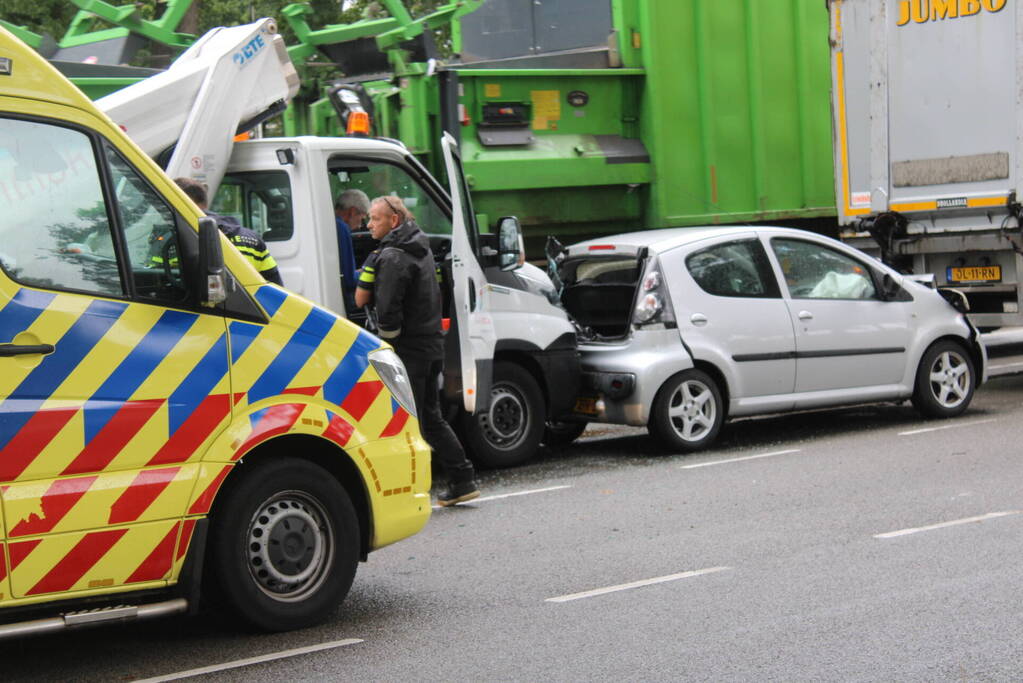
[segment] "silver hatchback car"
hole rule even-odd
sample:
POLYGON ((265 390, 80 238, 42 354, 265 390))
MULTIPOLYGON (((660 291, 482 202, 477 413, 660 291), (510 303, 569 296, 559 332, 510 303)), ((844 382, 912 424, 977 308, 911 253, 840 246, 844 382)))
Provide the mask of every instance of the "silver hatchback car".
POLYGON ((575 409, 578 420, 645 426, 670 451, 694 451, 712 443, 727 418, 857 403, 910 399, 925 417, 952 417, 966 410, 976 388, 986 378, 986 352, 977 332, 964 316, 965 301, 956 291, 938 291, 909 276, 903 276, 864 253, 829 238, 795 229, 767 227, 709 227, 643 231, 584 242, 565 249, 555 259, 563 304, 579 326, 584 389, 575 409))

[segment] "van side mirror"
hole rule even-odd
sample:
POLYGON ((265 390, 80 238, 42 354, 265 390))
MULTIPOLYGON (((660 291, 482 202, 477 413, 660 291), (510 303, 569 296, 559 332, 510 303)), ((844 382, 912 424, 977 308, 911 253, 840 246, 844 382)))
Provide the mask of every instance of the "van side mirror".
POLYGON ((500 270, 505 271, 514 270, 525 263, 525 252, 520 225, 516 217, 511 216, 498 219, 498 253, 500 270))
POLYGON ((224 302, 227 298, 225 271, 220 232, 214 219, 209 217, 201 217, 199 221, 199 247, 196 289, 199 293, 200 303, 204 306, 212 307, 224 302))

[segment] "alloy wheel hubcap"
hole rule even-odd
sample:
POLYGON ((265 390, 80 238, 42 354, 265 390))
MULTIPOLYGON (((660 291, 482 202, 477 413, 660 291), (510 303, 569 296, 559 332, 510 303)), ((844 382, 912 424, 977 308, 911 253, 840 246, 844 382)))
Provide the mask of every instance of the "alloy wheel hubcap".
POLYGON ((687 441, 695 441, 701 439, 712 429, 716 419, 717 409, 713 394, 708 386, 701 382, 690 380, 681 383, 672 396, 669 406, 669 417, 673 429, 681 438, 687 441))
POLYGON ((969 367, 964 358, 958 354, 950 351, 946 351, 938 356, 932 366, 929 379, 933 396, 937 402, 946 408, 954 408, 967 399, 971 381, 969 367))

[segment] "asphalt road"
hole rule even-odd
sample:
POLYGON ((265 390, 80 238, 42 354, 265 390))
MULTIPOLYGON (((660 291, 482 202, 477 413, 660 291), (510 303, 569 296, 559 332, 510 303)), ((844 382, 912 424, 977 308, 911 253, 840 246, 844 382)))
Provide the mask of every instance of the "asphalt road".
POLYGON ((1023 607, 1023 491, 1021 434, 1023 377, 1007 377, 984 386, 967 415, 953 421, 923 422, 908 405, 885 405, 744 421, 728 426, 715 449, 692 456, 661 456, 642 430, 595 428, 570 449, 545 451, 531 466, 483 475, 484 498, 471 505, 437 511, 422 534, 373 554, 360 568, 353 590, 337 618, 318 628, 288 634, 254 635, 239 632, 219 615, 117 626, 0 644, 3 680, 134 680, 219 667, 196 680, 525 681, 823 680, 1008 681, 1023 679, 1023 607), (237 667, 238 661, 264 656, 270 660, 237 667))

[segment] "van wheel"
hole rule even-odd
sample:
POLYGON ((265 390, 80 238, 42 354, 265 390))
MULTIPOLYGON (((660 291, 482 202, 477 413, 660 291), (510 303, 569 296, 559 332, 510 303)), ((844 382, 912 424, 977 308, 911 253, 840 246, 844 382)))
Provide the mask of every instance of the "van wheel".
POLYGON ((716 383, 708 374, 696 369, 688 369, 672 377, 662 386, 653 402, 648 429, 653 436, 666 448, 672 452, 692 452, 706 447, 715 440, 723 422, 724 412, 720 391, 716 383))
POLYGON ((550 447, 559 446, 566 446, 576 440, 585 430, 587 426, 588 422, 556 421, 547 421, 542 439, 542 443, 550 447))
POLYGON ((481 466, 491 468, 503 468, 522 464, 534 456, 539 446, 544 428, 546 405, 538 384, 530 373, 514 363, 498 362, 494 367, 489 407, 473 416, 463 415, 465 437, 474 461, 481 466))
POLYGON ((964 412, 970 404, 976 385, 976 375, 971 357, 961 345, 952 341, 944 340, 933 344, 924 354, 918 367, 912 401, 916 409, 925 417, 938 418, 946 418, 956 416, 964 412))
POLYGON ((212 516, 207 575, 214 583, 215 594, 247 625, 263 631, 283 631, 315 625, 327 619, 347 595, 353 581, 359 556, 359 529, 356 515, 346 491, 329 472, 307 461, 289 458, 256 463, 237 473, 243 478, 228 490, 212 516))

